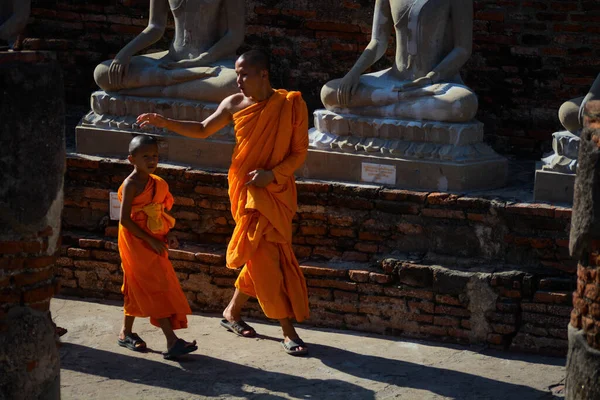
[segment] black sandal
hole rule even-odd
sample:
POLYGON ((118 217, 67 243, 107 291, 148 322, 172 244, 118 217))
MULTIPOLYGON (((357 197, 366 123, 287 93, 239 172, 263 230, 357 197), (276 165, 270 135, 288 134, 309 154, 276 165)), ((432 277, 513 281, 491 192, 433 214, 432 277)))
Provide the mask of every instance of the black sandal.
POLYGON ((175 343, 167 352, 162 352, 164 359, 171 360, 183 355, 190 353, 198 349, 194 342, 188 343, 182 339, 178 339, 175 343))
POLYGON ((221 319, 220 325, 239 336, 248 338, 252 338, 256 336, 256 331, 252 327, 242 320, 231 322, 225 319, 221 319), (248 333, 244 334, 243 331, 251 331, 248 333))
POLYGON ((145 342, 135 333, 131 334, 127 335, 126 334, 125 339, 118 339, 118 346, 125 347, 133 351, 140 352, 146 351, 147 347, 145 342))
POLYGON ((308 346, 304 343, 302 339, 298 338, 285 343, 285 340, 281 342, 283 348, 286 353, 295 356, 302 356, 308 354, 308 346), (301 350, 298 349, 301 347, 305 348, 301 350))

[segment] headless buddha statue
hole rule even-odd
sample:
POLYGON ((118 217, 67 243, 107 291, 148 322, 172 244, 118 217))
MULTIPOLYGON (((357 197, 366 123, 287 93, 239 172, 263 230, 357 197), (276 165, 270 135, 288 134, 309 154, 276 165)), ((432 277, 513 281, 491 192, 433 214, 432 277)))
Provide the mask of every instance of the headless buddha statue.
POLYGON ((473 0, 376 0, 371 41, 353 67, 343 78, 330 81, 322 88, 321 99, 327 109, 334 112, 379 117, 450 122, 466 122, 474 118, 478 108, 477 96, 462 81, 459 71, 469 58, 472 50, 473 0), (392 29, 396 37, 395 59, 392 68, 372 73, 362 74, 386 53, 392 29))
POLYGON ((559 118, 561 123, 565 129, 574 134, 579 134, 579 132, 583 127, 583 111, 586 103, 591 100, 596 100, 600 98, 600 73, 593 83, 591 89, 585 97, 579 97, 568 101, 562 104, 559 110, 559 118))
POLYGON ((119 51, 114 60, 106 61, 96 67, 94 77, 98 86, 107 92, 131 96, 184 99, 215 103, 238 91, 234 66, 236 49, 243 43, 245 8, 243 0, 150 0, 149 22, 146 29, 119 51), (157 42, 164 35, 169 12, 173 14, 175 25, 175 35, 168 51, 136 56, 135 54, 157 42))
POLYGON ((7 46, 10 48, 17 50, 20 45, 19 36, 27 24, 30 13, 31 5, 31 0, 0 0, 0 48, 7 46))

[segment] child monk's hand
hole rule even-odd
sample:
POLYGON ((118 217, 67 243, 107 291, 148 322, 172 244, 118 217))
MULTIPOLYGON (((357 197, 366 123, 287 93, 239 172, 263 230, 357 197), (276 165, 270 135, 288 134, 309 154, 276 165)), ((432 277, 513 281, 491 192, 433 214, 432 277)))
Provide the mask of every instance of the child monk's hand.
POLYGON ((160 240, 153 237, 149 239, 148 243, 155 252, 160 255, 164 255, 167 251, 167 244, 160 240))
POLYGON ((168 235, 167 233, 167 239, 169 248, 173 249, 177 249, 179 247, 179 243, 177 237, 172 233, 170 231, 168 235))
POLYGON ((161 115, 156 113, 145 113, 137 116, 136 123, 142 128, 149 126, 154 126, 160 128, 166 127, 167 119, 161 115))

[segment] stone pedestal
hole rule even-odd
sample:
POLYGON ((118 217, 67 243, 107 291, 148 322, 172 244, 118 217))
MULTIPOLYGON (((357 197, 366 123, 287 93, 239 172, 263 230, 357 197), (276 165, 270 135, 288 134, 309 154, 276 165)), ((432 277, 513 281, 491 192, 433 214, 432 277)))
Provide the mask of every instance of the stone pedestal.
POLYGON ((76 129, 76 152, 93 155, 124 157, 128 155, 128 144, 134 135, 142 133, 156 136, 159 142, 159 154, 162 162, 174 162, 199 167, 225 169, 229 167, 235 140, 232 125, 227 126, 206 140, 189 139, 164 129, 153 127, 142 129, 135 123, 137 116, 143 113, 156 112, 170 118, 193 121, 202 121, 216 110, 219 104, 195 102, 186 100, 145 98, 129 96, 110 95, 102 91, 97 91, 91 95, 91 111, 83 117, 76 129))
POLYGON ((483 124, 477 121, 465 123, 448 123, 429 121, 417 121, 344 115, 324 110, 317 110, 314 114, 315 128, 309 132, 311 152, 307 164, 310 177, 321 179, 333 179, 354 182, 376 182, 401 187, 429 190, 448 190, 452 191, 490 189, 504 186, 507 178, 507 160, 499 155, 483 142, 483 124), (386 171, 385 179, 371 179, 372 175, 364 170, 376 168, 365 164, 384 165, 380 169, 386 171), (311 159, 316 162, 308 163, 311 159))
MULTIPOLYGON (((186 100, 147 98, 131 96, 112 95, 102 91, 92 93, 91 100, 91 110, 80 122, 79 127, 91 127, 105 129, 116 129, 122 131, 140 132, 139 126, 135 123, 137 116, 143 113, 158 113, 168 118, 192 121, 202 121, 214 112, 219 104, 190 101, 186 100)), ((215 134, 212 138, 234 140, 233 127, 228 126, 215 134)), ((160 134, 169 133, 165 130, 158 128, 147 128, 142 132, 160 134)))
POLYGON ((564 203, 572 204, 573 200, 573 193, 576 174, 572 173, 566 173, 556 172, 540 168, 536 170, 534 188, 534 201, 539 202, 564 203))
POLYGON ((536 168, 534 191, 534 201, 569 203, 573 203, 573 190, 577 168, 580 138, 577 136, 567 131, 553 132, 553 152, 544 157, 536 168))

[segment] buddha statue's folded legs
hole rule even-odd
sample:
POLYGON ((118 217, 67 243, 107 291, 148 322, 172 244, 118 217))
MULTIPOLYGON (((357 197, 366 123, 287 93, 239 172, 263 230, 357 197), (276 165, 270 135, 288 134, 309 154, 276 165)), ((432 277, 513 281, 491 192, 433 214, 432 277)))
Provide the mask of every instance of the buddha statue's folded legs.
POLYGON ((140 56, 136 56, 132 58, 126 75, 122 82, 118 85, 113 84, 108 77, 112 60, 106 61, 97 66, 94 72, 95 81, 101 89, 112 94, 145 97, 168 98, 193 100, 218 103, 224 98, 237 92, 236 76, 232 60, 224 60, 208 66, 172 69, 165 69, 160 65, 168 62, 167 51, 140 56))
POLYGON ((411 90, 403 90, 402 86, 408 82, 391 79, 388 70, 375 73, 362 75, 357 88, 346 105, 342 107, 338 98, 338 89, 342 80, 338 79, 329 82, 322 88, 321 99, 326 109, 336 112, 369 116, 421 120, 427 120, 449 122, 466 122, 474 118, 478 108, 477 97, 472 90, 463 84, 457 83, 438 83, 411 90))

